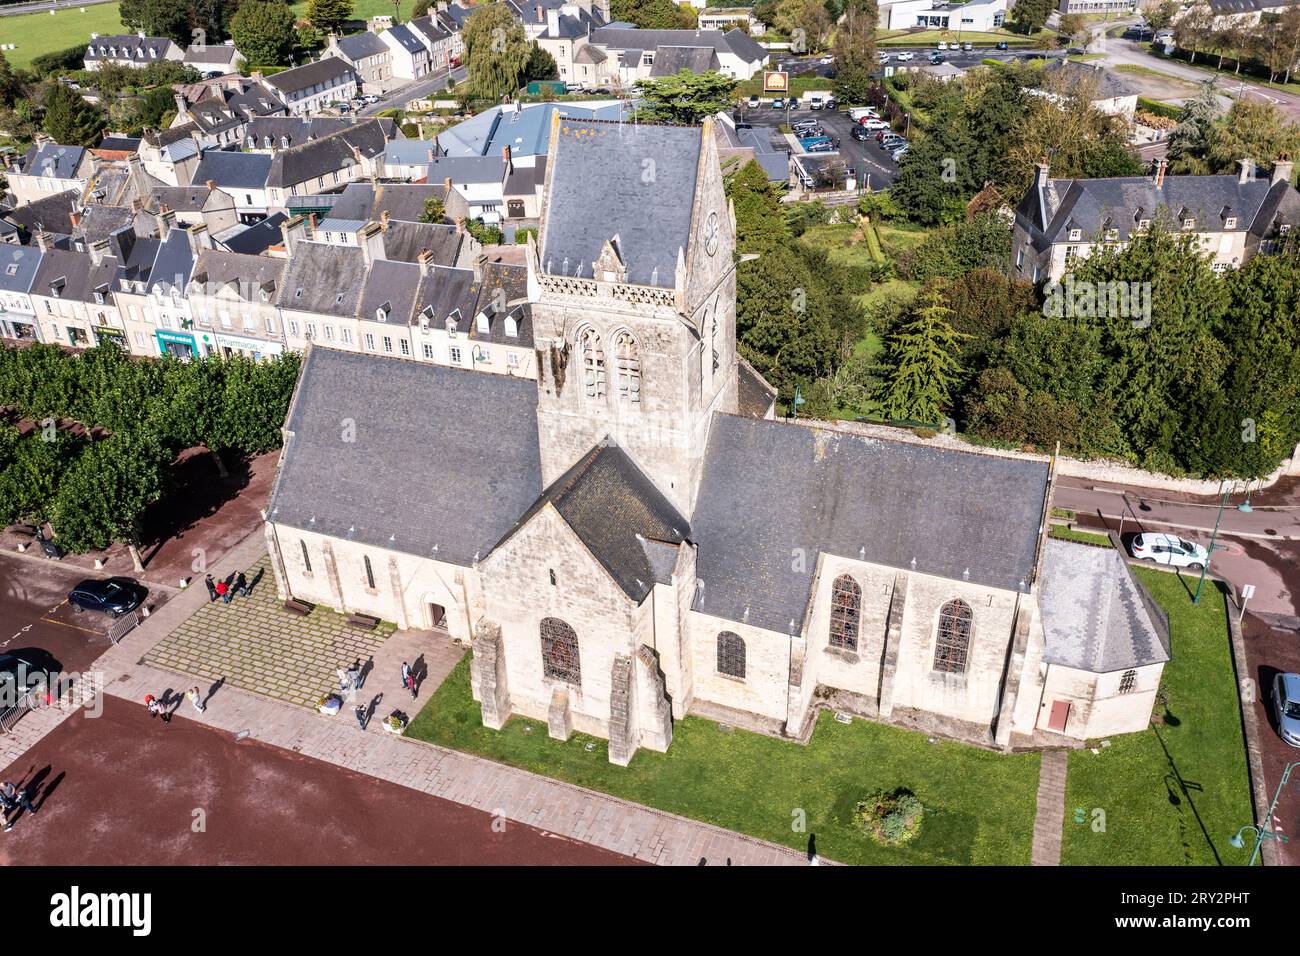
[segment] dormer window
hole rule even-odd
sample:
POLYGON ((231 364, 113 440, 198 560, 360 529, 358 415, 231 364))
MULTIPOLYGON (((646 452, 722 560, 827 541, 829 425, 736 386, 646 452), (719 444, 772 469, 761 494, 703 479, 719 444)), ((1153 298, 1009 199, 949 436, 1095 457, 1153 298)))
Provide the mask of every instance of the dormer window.
POLYGON ((287 148, 289 144, 288 136, 281 136, 281 148, 287 148))
POLYGON ((105 304, 105 297, 104 293, 100 291, 96 291, 94 294, 94 299, 97 304, 105 304))
POLYGON ((1116 228, 1111 228, 1106 231, 1105 237, 1107 241, 1117 241, 1119 238, 1119 230, 1116 228))
POLYGON ((507 337, 516 338, 518 335, 518 324, 515 318, 511 316, 507 316, 505 323, 505 334, 507 337))
POLYGON ((1229 217, 1225 219, 1224 226, 1225 229, 1230 230, 1237 228, 1237 217, 1229 217))
POLYGON ((1080 241, 1082 233, 1081 229, 1069 229, 1069 241, 1080 241))
POLYGON ((1191 231, 1195 229, 1196 223, 1195 219, 1190 217, 1183 220, 1181 226, 1183 231, 1191 231))
POLYGON ((304 291, 302 287, 298 287, 295 291, 295 296, 294 294, 295 299, 300 299, 304 291))
POLYGON ((490 334, 490 323, 486 312, 484 312, 479 314, 477 321, 477 331, 481 334, 490 334))
POLYGON ((1146 219, 1141 219, 1138 223, 1138 229, 1143 231, 1149 229, 1152 220, 1146 219))
POLYGON ((13 276, 17 274, 18 269, 18 265, 15 263, 10 263, 6 268, 6 275, 13 276))
POLYGON ((456 319, 452 316, 448 316, 445 322, 446 331, 450 334, 454 334, 457 332, 458 326, 456 319))

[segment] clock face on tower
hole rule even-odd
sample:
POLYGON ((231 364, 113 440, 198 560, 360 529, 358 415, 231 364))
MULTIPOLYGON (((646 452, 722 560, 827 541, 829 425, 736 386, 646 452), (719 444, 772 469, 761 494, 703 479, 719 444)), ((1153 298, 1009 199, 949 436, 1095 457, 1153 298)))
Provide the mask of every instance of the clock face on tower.
POLYGON ((713 211, 709 213, 703 228, 703 238, 705 250, 709 256, 713 256, 717 251, 719 240, 719 220, 717 212, 713 211))

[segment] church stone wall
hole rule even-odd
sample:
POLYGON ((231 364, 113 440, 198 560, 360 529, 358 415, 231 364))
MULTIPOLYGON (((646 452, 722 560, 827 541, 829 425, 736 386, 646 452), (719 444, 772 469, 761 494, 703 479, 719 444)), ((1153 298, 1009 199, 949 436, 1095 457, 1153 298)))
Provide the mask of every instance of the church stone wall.
POLYGON ((690 623, 695 700, 754 714, 784 723, 789 717, 787 712, 792 640, 791 636, 693 612, 690 623), (719 674, 717 668, 717 635, 725 630, 735 633, 746 642, 746 673, 743 679, 719 674))
POLYGON ((468 568, 278 525, 274 527, 273 540, 278 543, 287 591, 299 599, 328 606, 345 613, 362 613, 393 622, 403 628, 430 628, 430 603, 446 608, 445 627, 453 638, 468 642, 471 636, 471 621, 481 615, 482 607, 476 571, 468 568), (370 588, 365 568, 365 557, 370 559, 375 587, 370 588), (303 557, 302 543, 306 543, 310 571, 303 557))
POLYGON ((1144 730, 1149 724, 1164 665, 1156 664, 1133 668, 1136 676, 1133 691, 1121 694, 1119 688, 1124 671, 1096 674, 1051 663, 1047 668, 1038 726, 1042 730, 1047 730, 1053 704, 1059 701, 1068 701, 1071 705, 1064 735, 1080 739, 1093 738, 1144 730))
POLYGON ((488 618, 500 625, 512 711, 544 721, 548 718, 556 689, 567 690, 573 730, 608 738, 611 680, 615 657, 631 657, 653 623, 646 612, 634 606, 549 504, 480 564, 488 618), (573 686, 544 675, 540 630, 542 619, 553 616, 566 622, 578 636, 581 686, 573 686), (550 572, 555 571, 556 585, 550 584, 550 572))

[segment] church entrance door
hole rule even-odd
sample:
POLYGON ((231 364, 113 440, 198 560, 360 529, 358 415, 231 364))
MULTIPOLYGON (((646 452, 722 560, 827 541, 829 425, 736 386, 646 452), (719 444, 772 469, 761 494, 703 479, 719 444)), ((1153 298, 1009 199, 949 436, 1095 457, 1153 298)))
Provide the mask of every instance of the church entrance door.
POLYGON ((1070 702, 1066 701, 1054 701, 1052 707, 1049 720, 1049 730, 1059 733, 1064 733, 1068 719, 1071 706, 1070 702))
POLYGON ((430 620, 432 628, 440 628, 445 629, 445 616, 446 612, 444 607, 434 603, 430 603, 429 608, 430 620))

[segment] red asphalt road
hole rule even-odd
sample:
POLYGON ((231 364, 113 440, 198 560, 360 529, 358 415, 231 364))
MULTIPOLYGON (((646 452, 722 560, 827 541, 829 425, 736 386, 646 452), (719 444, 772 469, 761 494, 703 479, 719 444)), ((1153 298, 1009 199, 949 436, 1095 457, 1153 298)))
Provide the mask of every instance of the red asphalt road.
MULTIPOLYGON (((89 865, 376 864, 449 865, 632 865, 639 861, 512 821, 504 821, 504 832, 494 832, 492 815, 249 739, 236 743, 232 736, 176 716, 169 725, 149 717, 144 706, 106 696, 102 717, 91 718, 81 709, 1 774, 0 779, 31 784, 37 816, 20 815, 11 833, 0 833, 0 864, 89 865), (194 832, 200 816, 207 831, 194 832)), ((219 693, 211 706, 221 706, 219 693)))

